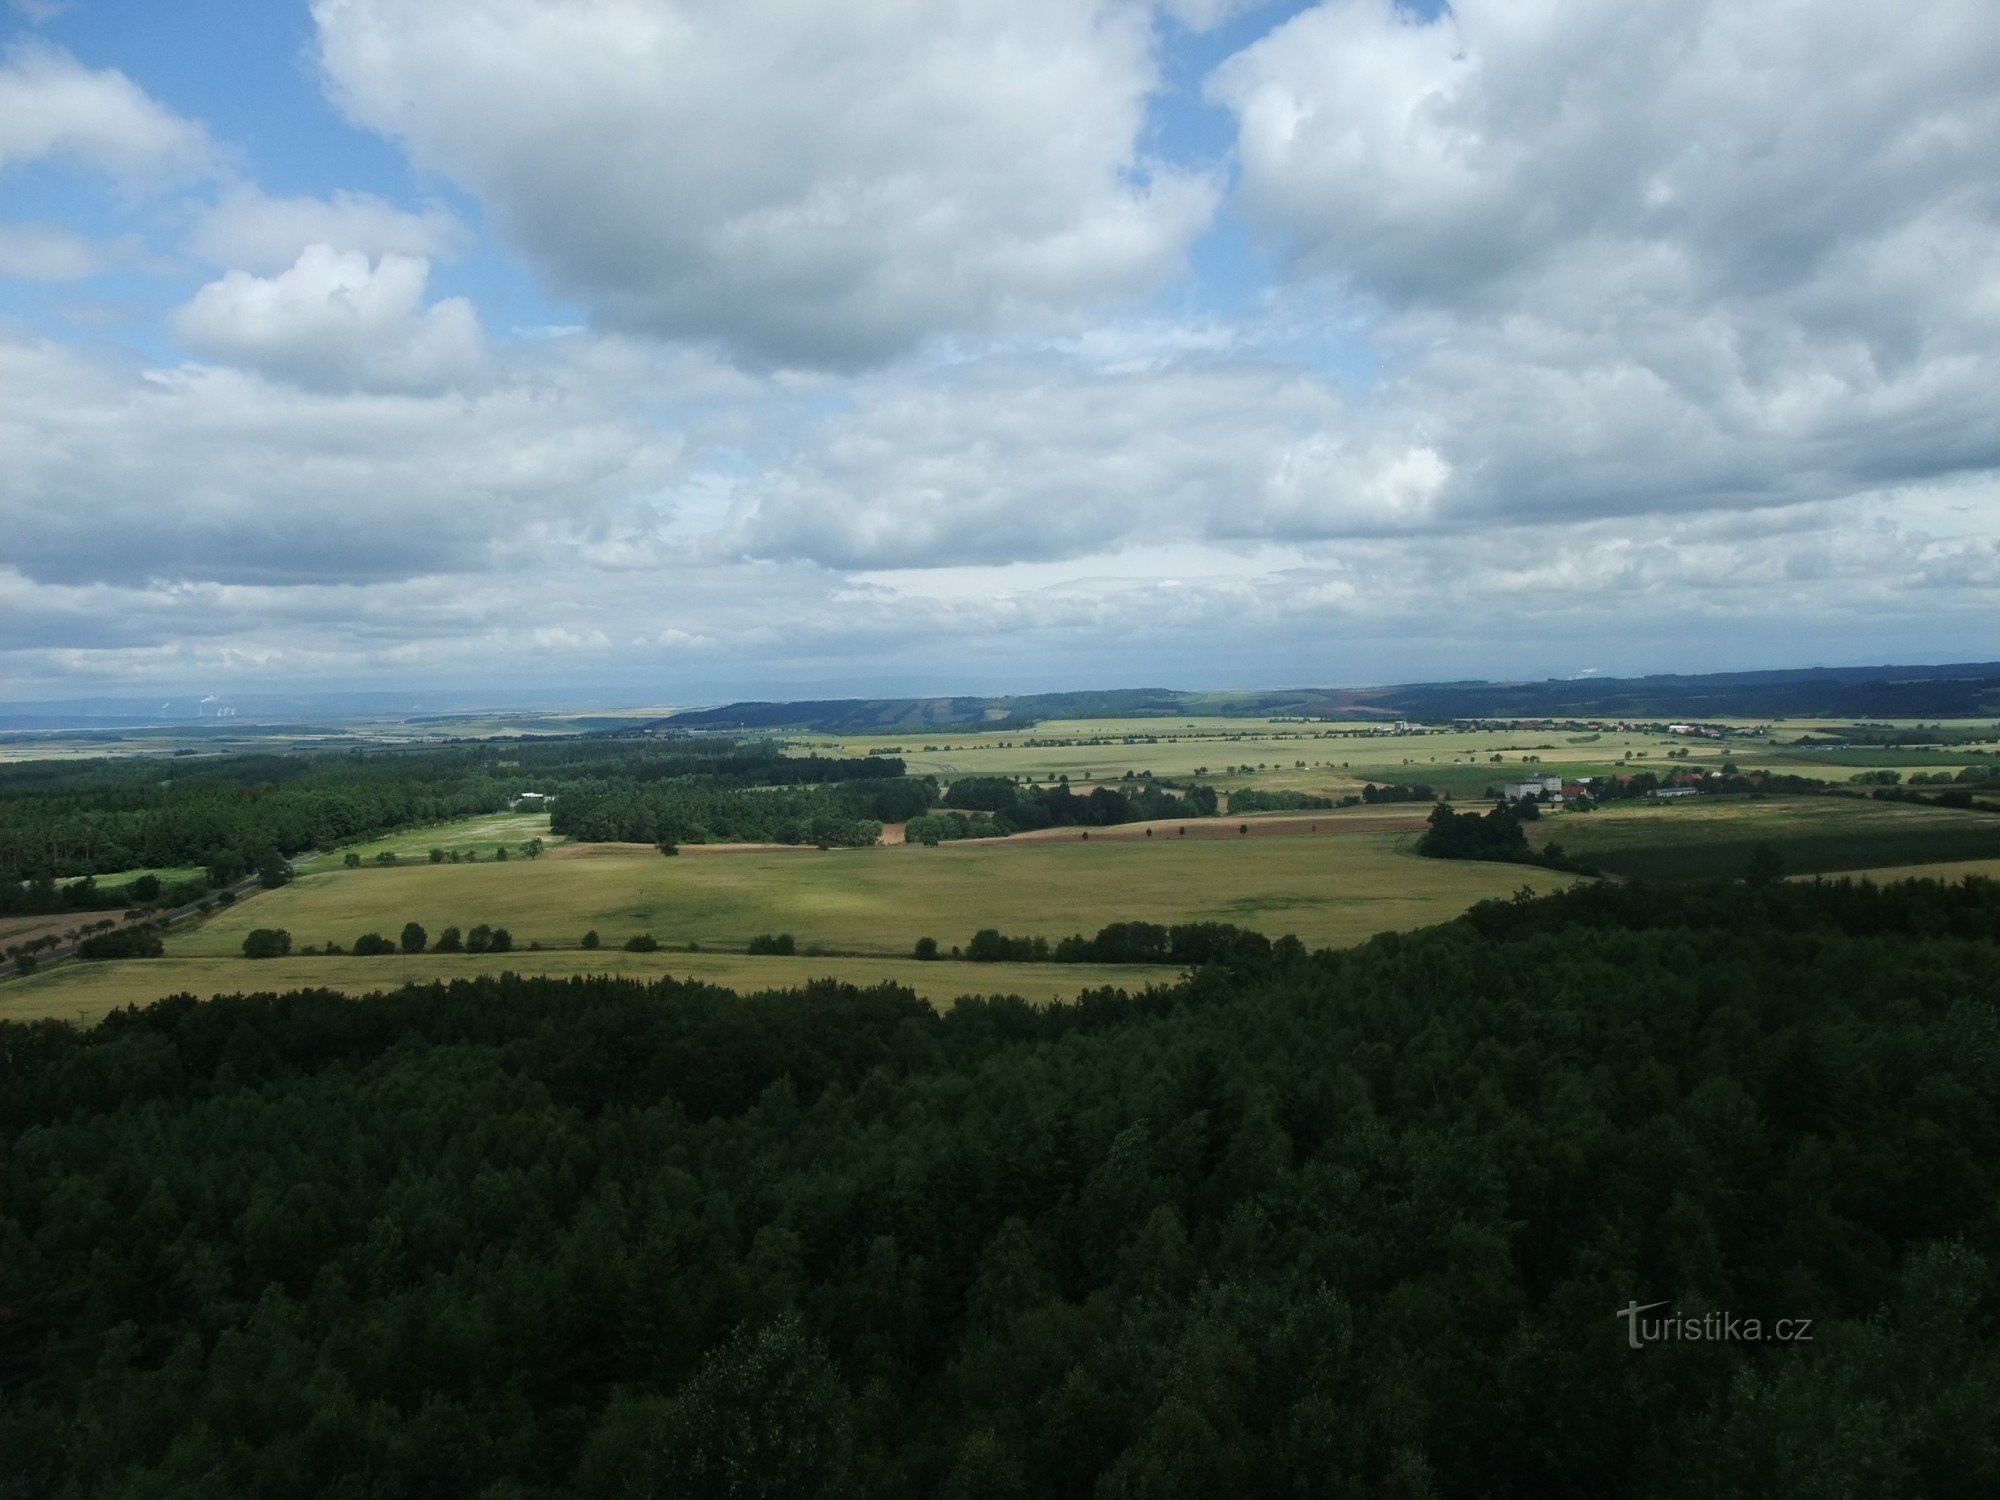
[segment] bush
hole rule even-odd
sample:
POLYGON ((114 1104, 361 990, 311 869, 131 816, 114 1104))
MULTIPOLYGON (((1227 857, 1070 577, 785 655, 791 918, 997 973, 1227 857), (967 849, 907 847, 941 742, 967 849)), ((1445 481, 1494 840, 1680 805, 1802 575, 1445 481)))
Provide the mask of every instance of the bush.
POLYGON ((760 934, 751 938, 747 946, 747 953, 754 955, 767 955, 786 956, 794 954, 796 950, 793 936, 787 933, 774 935, 770 934, 760 934))
POLYGON ((597 950, 601 944, 601 939, 597 930, 592 929, 583 936, 581 943, 581 947, 586 950, 597 950))
POLYGON ((393 851, 382 851, 375 856, 375 864, 380 867, 394 867, 400 862, 398 857, 393 851))
POLYGON ((99 960, 159 957, 164 953, 163 941, 158 931, 150 926, 140 926, 106 932, 84 939, 77 947, 77 957, 86 960, 99 960))
POLYGON ((914 956, 920 960, 930 961, 938 959, 938 944, 936 939, 931 937, 924 937, 917 940, 914 949, 914 956))
POLYGON ((275 928, 257 928, 248 933, 243 941, 242 952, 246 958, 262 959, 286 956, 291 952, 292 940, 288 930, 275 928))
POLYGON ((638 934, 627 939, 623 946, 627 951, 638 952, 653 952, 658 950, 660 945, 657 939, 649 934, 638 934))
POLYGON ((359 854, 351 851, 344 855, 343 860, 344 867, 351 870, 360 867, 361 861, 359 854))
POLYGON ((433 949, 436 953, 458 953, 463 951, 464 946, 460 930, 457 926, 449 926, 441 930, 433 949))
POLYGON ((412 954, 424 952, 427 941, 427 934, 425 929, 414 920, 405 924, 400 935, 400 946, 403 953, 412 954))
POLYGON ((357 956, 378 956, 394 954, 397 950, 395 943, 378 933, 368 932, 357 938, 351 951, 357 956))

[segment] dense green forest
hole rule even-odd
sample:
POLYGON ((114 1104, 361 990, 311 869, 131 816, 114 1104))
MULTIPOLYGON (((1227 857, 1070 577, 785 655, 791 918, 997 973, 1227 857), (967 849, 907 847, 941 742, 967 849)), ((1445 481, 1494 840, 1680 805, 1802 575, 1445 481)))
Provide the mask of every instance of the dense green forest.
MULTIPOLYGON (((445 746, 200 757, 136 757, 87 761, 40 761, 0 767, 0 911, 77 909, 54 883, 59 878, 138 868, 200 867, 220 885, 302 851, 506 808, 522 790, 699 787, 715 808, 738 804, 746 820, 764 817, 745 789, 826 785, 852 793, 902 780, 904 764, 891 758, 786 757, 774 746, 719 741, 588 738, 481 742, 445 746)), ((838 804, 845 819, 881 817, 865 794, 838 804)), ((900 800, 883 792, 871 800, 904 807, 914 795, 906 790, 900 800)), ((812 841, 791 829, 784 842, 812 841)))
POLYGON ((323 993, 164 1003, 80 1031, 52 1023, 0 1027, 0 1490, 34 1496, 1105 1496, 1988 1495, 1999 1492, 2000 886, 1592 887, 1482 907, 1450 926, 1310 956, 1291 943, 1205 966, 1178 986, 1039 1010, 999 999, 934 1012, 893 987, 737 997, 691 984, 484 978, 355 1002, 323 993), (1628 1306, 1658 1302, 1653 1317, 1811 1320, 1804 1340, 1628 1342, 1628 1306))

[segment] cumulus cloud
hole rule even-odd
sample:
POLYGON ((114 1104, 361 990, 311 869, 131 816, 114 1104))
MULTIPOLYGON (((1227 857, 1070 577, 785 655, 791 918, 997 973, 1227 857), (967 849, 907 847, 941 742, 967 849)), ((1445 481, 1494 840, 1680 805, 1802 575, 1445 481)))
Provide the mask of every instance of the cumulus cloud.
POLYGON ((1151 539, 1327 538, 1413 530, 1432 522, 1432 501, 1449 476, 1448 466, 1419 436, 1361 423, 1335 385, 1297 369, 1241 361, 1179 362, 1163 367, 1111 370, 1052 360, 987 362, 937 378, 890 377, 857 391, 853 406, 802 437, 791 460, 746 484, 734 537, 750 555, 810 558, 830 566, 871 569, 1068 558, 1151 539))
POLYGON ((419 214, 400 209, 371 194, 339 191, 327 197, 266 195, 248 184, 236 184, 200 216, 187 238, 188 251, 220 267, 266 273, 290 268, 308 248, 318 246, 375 257, 393 255, 436 261, 452 258, 463 249, 469 237, 464 225, 444 207, 431 203, 419 214))
POLYGON ((530 381, 500 383, 472 395, 321 393, 218 367, 136 372, 48 343, 0 339, 0 533, 7 535, 6 562, 36 584, 311 585, 477 574, 522 563, 601 513, 647 498, 675 471, 681 444, 605 391, 550 362, 530 381))
POLYGON ((132 187, 145 188, 203 175, 215 169, 218 153, 203 128, 172 113, 116 69, 89 69, 68 53, 47 44, 32 42, 13 45, 0 63, 0 170, 44 159, 71 162, 111 176, 132 187))
POLYGON ((1294 18, 1223 65, 1209 88, 1237 116, 1242 174, 1235 206, 1282 249, 1297 283, 1328 288, 1366 310, 1386 376, 1378 402, 1430 430, 1457 477, 1442 496, 1444 514, 1575 516, 1803 502, 2000 465, 2000 411, 1989 398, 2000 376, 2000 103, 1989 83, 2000 67, 2000 11, 1966 0, 1895 12, 1872 6, 1629 5, 1606 0, 1557 7, 1465 0, 1427 20, 1382 0, 1334 0, 1294 18))
POLYGON ((918 25, 900 0, 803 7, 763 0, 727 5, 620 0, 568 7, 504 0, 410 7, 387 0, 317 0, 320 59, 333 95, 352 119, 399 139, 417 162, 467 185, 560 293, 582 298, 607 325, 651 334, 716 341, 753 359, 802 365, 858 366, 940 335, 1037 324, 1158 286, 1209 220, 1217 188, 1207 175, 1143 160, 1138 145, 1157 72, 1150 15, 1138 6, 1058 0, 928 8, 918 25))
POLYGON ((462 383, 477 371, 483 358, 481 330, 471 303, 460 297, 424 305, 429 263, 421 258, 387 253, 373 263, 365 253, 316 245, 308 247, 290 268, 271 278, 236 270, 203 287, 174 319, 178 334, 197 350, 310 386, 337 389, 427 391, 462 383))

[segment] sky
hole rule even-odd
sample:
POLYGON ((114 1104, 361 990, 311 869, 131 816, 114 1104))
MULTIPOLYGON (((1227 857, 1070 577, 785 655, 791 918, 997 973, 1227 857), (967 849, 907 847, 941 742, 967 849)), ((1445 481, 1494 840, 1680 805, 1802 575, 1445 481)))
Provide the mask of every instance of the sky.
POLYGON ((572 693, 578 703, 1126 686, 1255 687, 2000 658, 2000 10, 1988 0, 1462 0, 1456 5, 1222 0, 423 0, 0 0, 0 698, 378 688, 572 693))

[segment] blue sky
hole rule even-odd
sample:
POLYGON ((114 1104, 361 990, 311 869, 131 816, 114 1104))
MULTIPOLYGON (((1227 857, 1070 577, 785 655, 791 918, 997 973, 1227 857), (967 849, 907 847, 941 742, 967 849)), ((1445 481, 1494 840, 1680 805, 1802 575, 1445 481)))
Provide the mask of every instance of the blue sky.
POLYGON ((2000 12, 1963 0, 1903 12, 1867 3, 1265 4, 1211 0, 697 5, 693 0, 321 0, 316 4, 11 2, 0 23, 0 685, 7 697, 367 687, 570 690, 582 701, 1132 684, 1218 686, 1987 658, 2000 654, 2000 402, 2000 12))

